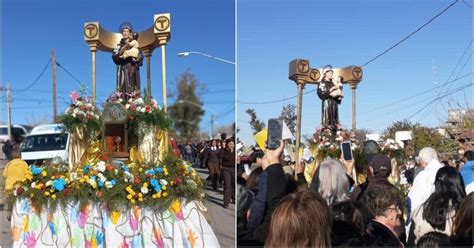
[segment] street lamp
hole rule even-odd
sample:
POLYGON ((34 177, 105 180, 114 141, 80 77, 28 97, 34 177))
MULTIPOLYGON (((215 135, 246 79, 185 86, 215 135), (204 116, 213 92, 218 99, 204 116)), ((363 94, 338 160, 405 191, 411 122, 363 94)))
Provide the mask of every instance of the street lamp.
POLYGON ((190 55, 191 54, 196 54, 204 56, 210 58, 214 59, 227 63, 235 65, 236 63, 231 61, 220 58, 207 54, 199 52, 193 51, 188 51, 186 52, 181 52, 177 54, 180 57, 186 57, 190 55))

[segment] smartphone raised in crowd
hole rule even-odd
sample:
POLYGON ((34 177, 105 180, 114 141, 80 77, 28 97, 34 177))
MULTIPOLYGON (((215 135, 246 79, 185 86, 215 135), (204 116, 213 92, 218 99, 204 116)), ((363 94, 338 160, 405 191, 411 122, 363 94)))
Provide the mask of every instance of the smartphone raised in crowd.
POLYGON ((277 149, 280 145, 280 141, 282 138, 282 134, 283 130, 282 125, 282 120, 280 119, 274 118, 270 118, 268 121, 268 131, 267 148, 272 150, 277 149))
POLYGON ((342 142, 341 144, 341 148, 344 160, 348 161, 353 160, 353 157, 351 147, 351 143, 349 142, 342 142))

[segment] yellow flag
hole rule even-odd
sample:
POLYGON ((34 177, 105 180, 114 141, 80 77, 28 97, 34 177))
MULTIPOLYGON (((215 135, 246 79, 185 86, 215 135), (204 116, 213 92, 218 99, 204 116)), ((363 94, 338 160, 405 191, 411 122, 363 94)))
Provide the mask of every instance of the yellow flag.
POLYGON ((268 130, 269 129, 265 128, 259 132, 258 133, 254 135, 254 137, 259 147, 264 151, 265 151, 266 147, 266 142, 268 138, 268 130))

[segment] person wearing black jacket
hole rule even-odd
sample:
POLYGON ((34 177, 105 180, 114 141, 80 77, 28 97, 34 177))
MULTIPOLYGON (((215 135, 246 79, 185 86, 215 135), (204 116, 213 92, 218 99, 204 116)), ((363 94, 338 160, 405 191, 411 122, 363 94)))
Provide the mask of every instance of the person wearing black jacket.
POLYGON ((223 204, 224 208, 228 208, 228 206, 231 200, 235 201, 235 172, 236 168, 235 157, 235 144, 233 140, 229 140, 226 144, 226 148, 221 150, 219 155, 221 162, 221 173, 224 179, 224 195, 223 204))

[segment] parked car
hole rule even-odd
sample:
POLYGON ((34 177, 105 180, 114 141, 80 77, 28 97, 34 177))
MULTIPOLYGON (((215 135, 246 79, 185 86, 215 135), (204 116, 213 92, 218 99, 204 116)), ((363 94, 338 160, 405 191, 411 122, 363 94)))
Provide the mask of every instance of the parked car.
POLYGON ((41 125, 33 128, 32 130, 20 147, 21 157, 24 160, 30 165, 31 164, 41 165, 46 160, 58 157, 64 161, 68 161, 70 137, 69 133, 64 132, 64 127, 59 124, 51 124, 49 125, 41 125))
MULTIPOLYGON (((20 144, 25 139, 27 135, 27 132, 26 128, 20 125, 12 125, 12 135, 16 144, 20 144)), ((7 125, 0 125, 0 142, 3 143, 4 143, 8 140, 10 140, 10 137, 8 135, 8 129, 7 125)))

